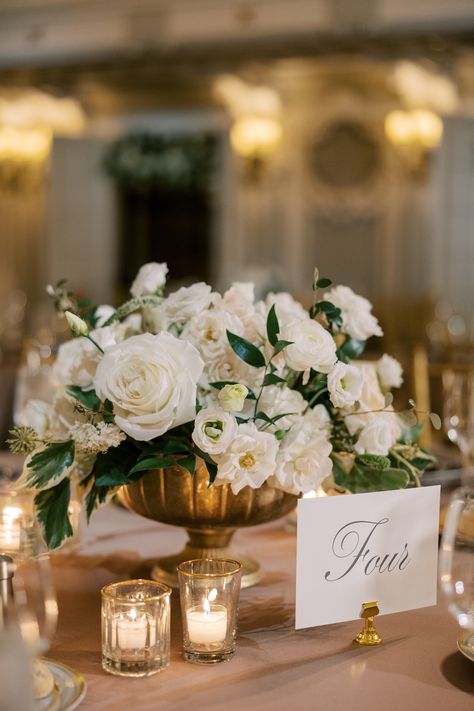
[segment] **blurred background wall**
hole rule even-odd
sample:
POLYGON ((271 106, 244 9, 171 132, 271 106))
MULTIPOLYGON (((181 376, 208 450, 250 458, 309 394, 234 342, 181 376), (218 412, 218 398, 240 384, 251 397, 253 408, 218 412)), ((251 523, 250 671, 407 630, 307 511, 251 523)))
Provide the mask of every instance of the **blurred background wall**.
POLYGON ((383 346, 406 356, 416 343, 443 359, 455 349, 470 360, 474 333, 472 315, 474 248, 474 5, 471 0, 291 0, 114 0, 2 0, 0 7, 0 344, 3 366, 17 363, 33 340, 48 358, 63 327, 50 316, 43 285, 66 277, 72 289, 107 304, 122 299, 137 267, 145 261, 168 261, 172 287, 201 278, 222 289, 235 280, 255 280, 260 292, 288 288, 303 301, 310 301, 313 268, 371 299, 386 331, 383 346))

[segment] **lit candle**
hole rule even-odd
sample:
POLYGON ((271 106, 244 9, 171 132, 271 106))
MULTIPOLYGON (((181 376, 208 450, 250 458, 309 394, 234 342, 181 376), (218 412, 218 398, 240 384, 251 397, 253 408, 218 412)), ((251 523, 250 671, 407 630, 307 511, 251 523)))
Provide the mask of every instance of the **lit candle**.
POLYGON ((120 615, 117 621, 117 646, 122 650, 128 650, 133 649, 140 650, 150 646, 154 646, 156 641, 156 630, 149 615, 144 614, 138 615, 136 609, 134 607, 124 615, 120 615))
POLYGON ((186 612, 187 618, 188 632, 190 641, 195 644, 212 644, 225 642, 227 628, 227 612, 226 608, 220 605, 212 605, 209 603, 217 597, 217 590, 213 589, 208 596, 204 598, 202 607, 193 607, 186 612))
POLYGON ((21 540, 21 533, 20 518, 22 515, 22 509, 12 506, 5 506, 1 514, 0 531, 0 552, 12 552, 20 550, 21 540))

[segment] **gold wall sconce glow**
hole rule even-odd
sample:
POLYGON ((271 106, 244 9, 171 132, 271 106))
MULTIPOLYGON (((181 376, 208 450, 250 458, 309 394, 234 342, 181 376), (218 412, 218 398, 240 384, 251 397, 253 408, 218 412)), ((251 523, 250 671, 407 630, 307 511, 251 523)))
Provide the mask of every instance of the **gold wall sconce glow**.
POLYGON ((257 158, 263 159, 273 153, 280 143, 282 136, 282 131, 281 124, 274 118, 261 116, 249 115, 240 118, 235 122, 231 129, 230 136, 232 146, 236 153, 242 157, 254 159, 257 158))
POLYGON ((411 170, 418 173, 424 166, 429 152, 435 149, 441 142, 443 133, 443 123, 440 117, 432 111, 425 109, 416 109, 412 110, 393 110, 386 116, 384 125, 386 135, 390 142, 399 149, 411 170))

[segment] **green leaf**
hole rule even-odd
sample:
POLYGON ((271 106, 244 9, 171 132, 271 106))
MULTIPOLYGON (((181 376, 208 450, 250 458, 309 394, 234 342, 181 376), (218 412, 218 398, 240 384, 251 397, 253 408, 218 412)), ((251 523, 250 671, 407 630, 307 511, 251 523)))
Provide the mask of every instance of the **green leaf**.
POLYGON ((50 482, 59 478, 68 467, 72 466, 74 459, 75 448, 72 440, 50 443, 42 450, 33 456, 27 466, 34 471, 28 477, 28 484, 34 488, 41 489, 50 482))
POLYGON ((129 475, 131 467, 136 463, 139 452, 133 443, 128 440, 126 440, 117 447, 111 448, 106 453, 99 453, 94 464, 93 474, 97 488, 117 486, 130 483, 134 480, 129 475))
POLYGON ((275 305, 273 304, 268 314, 266 326, 268 339, 271 345, 275 346, 278 341, 278 336, 280 329, 279 323, 275 309, 275 305))
POLYGON ((68 517, 68 509, 70 498, 70 479, 64 478, 60 483, 53 487, 37 494, 35 498, 35 504, 37 512, 37 516, 43 528, 45 540, 49 548, 53 549, 59 547, 64 540, 73 535, 73 530, 68 517))
POLYGON ((348 338, 338 350, 337 353, 339 359, 345 362, 348 362, 358 357, 362 354, 364 350, 366 345, 366 341, 361 341, 354 339, 348 338))
POLYGON ((265 367, 265 359, 261 351, 254 345, 245 339, 227 330, 226 332, 229 343, 231 347, 238 357, 249 365, 258 368, 265 367))
POLYGON ((287 429, 280 429, 274 432, 274 434, 277 440, 282 440, 289 430, 287 429))
POLYGON ((121 306, 116 310, 104 324, 104 327, 109 326, 118 321, 122 320, 135 311, 145 306, 156 306, 161 303, 162 299, 156 296, 144 296, 132 299, 121 306))
POLYGON ((359 463, 371 469, 381 469, 381 470, 389 468, 391 463, 389 458, 385 456, 380 455, 368 454, 364 454, 358 456, 356 460, 359 463))
POLYGON ((421 426, 417 433, 417 436, 423 425, 420 423, 418 423, 417 415, 411 410, 407 410, 398 413, 398 416, 404 426, 410 428, 411 432, 415 431, 415 428, 420 424, 421 426))
POLYGON ((332 281, 330 279, 326 278, 319 278, 316 283, 316 287, 322 289, 327 288, 332 285, 332 281))
MULTIPOLYGON (((210 385, 211 386, 219 390, 223 389, 226 385, 232 385, 241 384, 236 381, 214 381, 216 382, 211 382, 210 385)), ((253 400, 257 399, 253 391, 248 388, 247 387, 248 391, 246 398, 246 399, 253 400)))
POLYGON ((409 482, 409 476, 407 472, 400 468, 386 468, 382 470, 375 469, 359 464, 356 462, 352 468, 350 473, 346 479, 345 486, 353 493, 359 493, 402 489, 406 488, 409 482))
POLYGON ((206 464, 209 474, 209 485, 211 485, 215 480, 217 475, 218 469, 217 465, 214 463, 206 462, 206 464))
POLYGON ((287 347, 293 344, 293 342, 292 341, 282 340, 278 340, 274 346, 274 355, 277 355, 287 347))
POLYGON ((178 460, 178 465, 186 469, 191 475, 195 475, 196 463, 196 455, 189 455, 178 460))
POLYGON ((434 429, 439 430, 441 430, 442 426, 442 423, 440 418, 438 414, 433 412, 429 412, 429 418, 432 425, 434 429))
POLYGON ((83 405, 88 409, 96 411, 100 408, 100 401, 96 393, 93 389, 91 390, 84 390, 78 386, 70 385, 66 387, 67 394, 79 401, 83 405))
POLYGON ((337 456, 333 456, 331 457, 333 464, 332 472, 335 483, 340 486, 345 486, 345 484, 347 473, 346 471, 340 462, 337 456))
POLYGON ((182 442, 167 441, 164 445, 160 450, 160 452, 165 453, 189 453, 189 447, 186 443, 182 442))
POLYGON ((282 413, 274 417, 270 417, 261 411, 255 415, 255 420, 259 419, 264 421, 270 424, 274 424, 281 419, 288 416, 298 414, 293 412, 286 413, 282 413))
POLYGON ((165 468, 174 465, 175 463, 174 459, 163 457, 152 457, 141 460, 128 472, 130 476, 138 472, 147 471, 155 469, 165 468))
POLYGON ((262 386, 263 387, 276 384, 282 383, 286 383, 285 379, 280 377, 273 373, 267 373, 263 381, 262 386))

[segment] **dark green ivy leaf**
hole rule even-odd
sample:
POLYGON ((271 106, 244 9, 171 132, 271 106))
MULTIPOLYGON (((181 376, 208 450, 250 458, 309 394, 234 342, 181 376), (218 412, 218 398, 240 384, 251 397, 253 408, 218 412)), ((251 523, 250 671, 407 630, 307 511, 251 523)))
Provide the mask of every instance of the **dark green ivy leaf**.
POLYGON ((73 530, 68 517, 68 510, 70 498, 70 479, 64 478, 59 484, 47 490, 39 492, 35 498, 35 504, 37 512, 37 516, 43 528, 45 540, 49 548, 53 549, 59 547, 64 540, 73 535, 73 530))
POLYGON ((35 488, 42 488, 51 481, 58 479, 63 473, 65 469, 71 466, 74 460, 75 449, 73 440, 50 443, 42 450, 33 456, 28 464, 28 468, 34 470, 28 478, 28 484, 35 488))
POLYGON ((231 347, 238 357, 249 365, 258 368, 265 367, 265 359, 261 351, 254 345, 245 339, 227 330, 227 337, 231 347))

